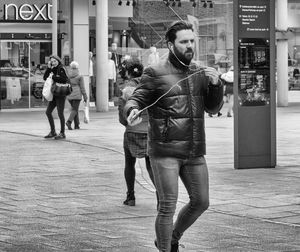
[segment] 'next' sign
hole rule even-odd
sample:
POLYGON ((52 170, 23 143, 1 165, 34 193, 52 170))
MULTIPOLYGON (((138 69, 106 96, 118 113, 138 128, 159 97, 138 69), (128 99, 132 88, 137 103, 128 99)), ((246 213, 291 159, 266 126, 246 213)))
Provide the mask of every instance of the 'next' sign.
POLYGON ((6 21, 10 20, 21 21, 35 21, 39 20, 44 21, 51 21, 52 19, 51 13, 52 11, 52 5, 48 3, 44 4, 41 6, 39 6, 35 4, 24 4, 17 6, 19 5, 14 4, 10 3, 12 4, 4 4, 4 20, 6 21))

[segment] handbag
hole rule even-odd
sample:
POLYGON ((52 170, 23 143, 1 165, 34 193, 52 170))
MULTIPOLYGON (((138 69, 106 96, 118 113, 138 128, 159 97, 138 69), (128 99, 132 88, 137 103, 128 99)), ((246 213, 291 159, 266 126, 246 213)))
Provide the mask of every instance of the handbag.
POLYGON ((68 73, 64 67, 62 66, 59 67, 62 68, 63 68, 68 78, 67 82, 65 83, 58 83, 54 82, 52 86, 51 90, 54 96, 67 96, 71 94, 72 92, 72 87, 70 83, 70 79, 68 73))
POLYGON ((72 87, 70 83, 60 84, 62 83, 53 83, 52 88, 51 90, 54 96, 66 96, 71 94, 72 92, 72 87))
POLYGON ((53 95, 51 91, 52 85, 53 85, 53 81, 51 77, 48 77, 45 82, 43 87, 42 94, 45 99, 49 101, 52 101, 53 99, 53 95))

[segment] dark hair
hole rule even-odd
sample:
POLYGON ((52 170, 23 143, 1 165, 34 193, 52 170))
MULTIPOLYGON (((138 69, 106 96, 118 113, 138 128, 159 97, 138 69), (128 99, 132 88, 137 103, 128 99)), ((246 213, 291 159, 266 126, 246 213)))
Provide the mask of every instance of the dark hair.
POLYGON ((174 42, 176 38, 176 34, 178 31, 185 30, 190 30, 194 31, 193 26, 190 22, 182 20, 178 21, 176 21, 171 24, 167 31, 165 35, 166 42, 170 42, 174 43, 174 42))
POLYGON ((139 77, 142 75, 144 67, 143 66, 139 59, 135 58, 131 58, 127 60, 126 59, 125 66, 125 70, 129 72, 127 73, 134 78, 139 77))

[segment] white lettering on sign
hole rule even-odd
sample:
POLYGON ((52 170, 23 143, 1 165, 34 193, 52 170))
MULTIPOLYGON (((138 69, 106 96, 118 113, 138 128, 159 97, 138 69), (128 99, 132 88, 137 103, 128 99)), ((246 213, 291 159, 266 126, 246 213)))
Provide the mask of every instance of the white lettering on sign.
POLYGON ((4 20, 8 20, 11 19, 9 14, 13 13, 14 20, 22 20, 26 21, 33 20, 43 20, 45 21, 52 20, 51 11, 52 13, 52 5, 48 3, 46 3, 40 7, 35 4, 32 5, 28 4, 23 4, 19 6, 15 4, 5 4, 4 7, 4 20), (8 12, 11 11, 10 13, 8 12))
POLYGON ((22 4, 24 5, 20 6, 19 11, 19 15, 22 20, 31 20, 33 16, 33 10, 32 6, 31 6, 28 4, 22 4))

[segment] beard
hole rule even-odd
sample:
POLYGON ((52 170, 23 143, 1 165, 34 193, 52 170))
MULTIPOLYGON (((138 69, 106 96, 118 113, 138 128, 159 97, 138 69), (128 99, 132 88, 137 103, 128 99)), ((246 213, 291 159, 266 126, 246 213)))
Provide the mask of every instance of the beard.
POLYGON ((179 52, 176 47, 175 45, 174 47, 174 53, 180 61, 182 61, 184 64, 189 65, 194 56, 194 52, 192 48, 188 49, 183 53, 179 52))

